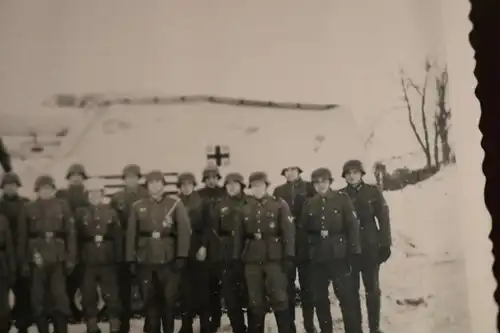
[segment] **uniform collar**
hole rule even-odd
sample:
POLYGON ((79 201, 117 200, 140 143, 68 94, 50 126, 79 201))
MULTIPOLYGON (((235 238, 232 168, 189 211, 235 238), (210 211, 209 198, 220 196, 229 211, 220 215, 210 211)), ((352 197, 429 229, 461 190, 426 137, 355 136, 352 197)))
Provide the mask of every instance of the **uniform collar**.
POLYGON ((364 182, 362 180, 361 182, 355 185, 348 184, 347 187, 347 189, 355 192, 359 192, 364 186, 364 182))

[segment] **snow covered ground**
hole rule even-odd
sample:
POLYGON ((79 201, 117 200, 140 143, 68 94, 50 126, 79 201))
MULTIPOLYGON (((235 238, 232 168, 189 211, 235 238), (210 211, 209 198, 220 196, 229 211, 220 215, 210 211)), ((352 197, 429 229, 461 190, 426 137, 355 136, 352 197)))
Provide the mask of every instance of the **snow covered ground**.
MULTIPOLYGON (((252 110, 248 112, 206 105, 201 107, 185 107, 168 110, 146 110, 118 107, 92 112, 81 113, 73 110, 74 116, 69 134, 56 146, 47 146, 45 151, 36 156, 21 144, 23 139, 6 137, 5 141, 16 157, 14 164, 25 183, 24 194, 31 194, 34 178, 42 172, 52 173, 62 187, 65 170, 70 163, 82 162, 87 165, 91 174, 119 173, 124 164, 137 161, 147 170, 154 168, 177 172, 187 170, 199 173, 205 161, 205 142, 230 145, 232 156, 230 166, 222 171, 242 170, 246 177, 253 169, 263 169, 270 173, 274 183, 283 181, 278 174, 282 167, 295 161, 305 166, 306 178, 313 167, 324 165, 331 167, 334 174, 339 174, 341 165, 346 159, 358 154, 367 156, 358 133, 347 112, 311 113, 305 117, 299 112, 252 110), (220 110, 221 114, 214 115, 215 110, 220 110), (264 151, 262 158, 257 151, 264 151), (347 144, 355 149, 346 149, 347 144)), ((455 208, 455 189, 456 171, 454 166, 449 166, 431 178, 419 184, 385 194, 391 210, 394 243, 393 258, 380 270, 383 296, 383 313, 382 328, 387 332, 403 332, 470 333, 469 327, 463 256, 460 250, 458 218, 455 208)), ((268 315, 266 332, 276 332, 274 318, 268 315)), ((141 332, 143 323, 134 320, 134 332, 141 332)), ((331 308, 337 320, 340 313, 335 301, 331 308)), ((84 326, 75 326, 70 332, 84 331, 84 326)), ((382 158, 386 157, 383 147, 370 153, 380 152, 382 158)), ((301 326, 301 313, 297 308, 298 325, 301 326)), ((225 331, 231 330, 225 317, 225 331)), ((340 329, 342 325, 340 319, 334 324, 340 329)), ((342 180, 337 180, 335 187, 342 186, 342 180)))

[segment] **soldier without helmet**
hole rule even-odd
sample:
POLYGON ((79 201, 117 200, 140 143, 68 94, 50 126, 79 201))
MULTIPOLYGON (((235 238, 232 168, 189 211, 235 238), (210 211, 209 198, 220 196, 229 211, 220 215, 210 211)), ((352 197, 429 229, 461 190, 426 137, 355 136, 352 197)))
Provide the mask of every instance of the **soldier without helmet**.
POLYGON ((203 202, 198 192, 194 191, 197 184, 194 174, 187 172, 179 175, 177 185, 179 189, 179 196, 188 212, 191 224, 192 233, 191 237, 188 261, 183 274, 183 278, 181 283, 182 291, 181 307, 183 308, 182 315, 182 326, 180 332, 187 333, 193 333, 193 320, 196 315, 199 315, 200 327, 200 333, 210 333, 210 314, 209 263, 206 257, 207 253, 208 240, 210 235, 210 226, 208 222, 203 216, 203 202))
POLYGON ((120 328, 119 317, 121 313, 121 306, 119 296, 117 269, 118 264, 122 262, 123 248, 123 235, 117 214, 110 206, 103 203, 104 185, 97 179, 91 179, 87 183, 89 206, 78 208, 75 217, 78 222, 80 243, 80 259, 83 275, 80 289, 82 293, 82 305, 84 317, 87 328, 87 333, 101 333, 98 324, 98 318, 99 310, 97 306, 98 301, 96 297, 97 285, 101 288, 103 299, 106 305, 110 326, 110 332, 118 332, 120 328))
POLYGON ((352 277, 353 277, 355 291, 356 309, 361 321, 361 305, 359 296, 360 280, 360 274, 363 281, 366 298, 366 303, 370 333, 380 333, 380 312, 381 304, 379 274, 380 265, 388 260, 391 254, 391 234, 389 209, 383 195, 377 186, 364 183, 362 177, 366 173, 360 160, 350 160, 344 164, 342 172, 342 177, 346 179, 347 185, 342 191, 348 194, 355 208, 360 221, 361 246, 362 250, 359 263, 353 267, 352 277))
MULTIPOLYGON (((304 327, 306 333, 313 333, 317 330, 314 325, 314 309, 310 275, 310 263, 306 251, 307 237, 300 228, 296 230, 296 262, 297 268, 291 269, 288 275, 288 294, 290 314, 293 322, 292 330, 295 332, 295 299, 296 295, 295 284, 298 267, 301 305, 303 315, 304 327)), ((315 194, 315 190, 311 183, 303 180, 300 176, 302 172, 301 168, 297 166, 291 166, 283 169, 281 173, 286 179, 286 183, 279 186, 274 190, 274 196, 281 198, 286 201, 290 209, 295 222, 300 218, 302 209, 307 200, 315 194)))
POLYGON ((148 332, 157 333, 160 329, 159 324, 158 313, 163 313, 164 325, 163 329, 164 333, 172 333, 174 328, 174 311, 178 297, 182 270, 186 263, 190 246, 191 230, 189 218, 186 208, 180 199, 164 194, 165 181, 162 171, 152 171, 146 176, 146 180, 149 193, 149 197, 138 201, 132 206, 126 232, 126 259, 131 265, 132 272, 136 273, 141 285, 142 294, 144 298, 146 315, 150 316, 149 323, 146 328, 148 332), (156 296, 157 292, 163 294, 165 302, 165 308, 159 310, 156 296))
POLYGON ((333 283, 335 293, 339 301, 346 333, 361 333, 361 327, 355 311, 351 273, 351 262, 360 252, 359 223, 352 205, 347 195, 337 191, 333 191, 330 187, 333 181, 330 170, 325 168, 314 170, 311 176, 312 183, 318 193, 306 203, 300 219, 298 228, 303 229, 307 233, 308 243, 308 252, 311 265, 312 282, 316 312, 322 333, 332 333, 333 327, 329 296, 329 283, 333 283))
POLYGON ((45 175, 37 178, 35 184, 36 200, 25 205, 19 218, 18 241, 18 254, 21 264, 23 275, 31 277, 31 297, 33 313, 39 333, 48 333, 48 319, 52 318, 55 333, 67 333, 68 318, 71 314, 70 307, 70 301, 65 287, 66 283, 66 276, 71 273, 74 269, 77 258, 77 245, 75 223, 67 203, 54 197, 55 183, 51 176, 45 175), (46 306, 49 298, 51 307, 46 306))
MULTIPOLYGON (((87 172, 82 164, 73 164, 69 166, 66 175, 66 179, 68 183, 67 188, 58 190, 55 195, 56 197, 66 201, 68 204, 72 214, 74 215, 77 209, 88 205, 88 199, 84 184, 88 177, 87 172)), ((67 277, 67 291, 71 304, 72 316, 76 323, 81 321, 83 315, 81 312, 76 306, 74 302, 76 293, 81 283, 82 275, 82 267, 76 262, 76 267, 70 276, 67 277)))
MULTIPOLYGON (((218 168, 216 165, 209 163, 204 169, 202 173, 202 181, 205 186, 197 191, 203 200, 203 218, 208 224, 210 222, 212 211, 217 203, 226 195, 225 190, 218 184, 222 177, 221 176, 218 168)), ((211 332, 216 332, 220 326, 222 314, 220 292, 221 285, 220 280, 220 275, 217 267, 212 266, 210 269, 210 288, 211 332)))
POLYGON ((295 229, 289 207, 284 200, 272 196, 267 193, 269 182, 266 174, 262 172, 253 172, 249 178, 249 183, 253 196, 249 198, 242 211, 242 216, 236 228, 235 234, 234 259, 242 259, 245 266, 245 276, 247 285, 249 301, 249 309, 251 317, 249 331, 253 333, 262 333, 267 307, 266 295, 267 295, 276 318, 279 333, 291 333, 292 325, 288 309, 287 288, 287 273, 294 267, 293 262, 295 254, 295 229))
POLYGON ((0 213, 0 280, 2 281, 0 284, 0 333, 9 333, 9 325, 11 318, 11 311, 9 301, 9 293, 10 289, 14 284, 16 280, 16 262, 14 244, 9 222, 7 218, 0 213))
MULTIPOLYGON (((115 193, 111 198, 110 205, 117 213, 123 233, 126 230, 131 208, 134 203, 140 199, 149 197, 149 191, 139 183, 142 176, 141 170, 139 166, 135 164, 129 164, 124 167, 121 174, 124 185, 123 189, 115 193)), ((125 262, 118 268, 120 279, 119 278, 120 298, 122 302, 122 312, 120 318, 120 333, 129 333, 130 329, 130 321, 132 317, 131 301, 132 277, 127 263, 125 262)), ((144 325, 147 326, 148 322, 147 316, 144 325)))
POLYGON ((218 268, 221 276, 221 294, 224 300, 231 326, 234 333, 245 333, 247 329, 244 316, 243 309, 247 304, 247 294, 242 260, 238 259, 233 261, 234 247, 234 237, 235 229, 241 218, 242 210, 248 199, 244 192, 245 185, 243 176, 238 173, 228 173, 225 179, 224 184, 227 194, 216 206, 212 213, 212 230, 215 236, 211 244, 210 253, 210 262, 214 267, 218 268))
MULTIPOLYGON (((28 198, 19 195, 19 190, 22 185, 20 178, 15 172, 6 172, 1 178, 0 187, 4 193, 0 199, 0 214, 4 215, 9 223, 10 230, 15 249, 17 248, 18 228, 18 222, 21 211, 25 205, 29 202, 28 198)), ((15 322, 15 325, 19 333, 27 333, 28 329, 32 324, 29 288, 29 279, 22 276, 18 269, 18 276, 13 287, 13 291, 15 296, 15 304, 12 312, 12 316, 15 322)))

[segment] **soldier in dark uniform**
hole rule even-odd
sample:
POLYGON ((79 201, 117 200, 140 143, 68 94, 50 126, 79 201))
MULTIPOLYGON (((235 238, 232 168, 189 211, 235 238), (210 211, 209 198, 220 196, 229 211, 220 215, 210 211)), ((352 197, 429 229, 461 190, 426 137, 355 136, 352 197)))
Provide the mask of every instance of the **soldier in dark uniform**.
POLYGON ((187 265, 183 273, 183 277, 181 285, 182 293, 181 306, 183 310, 182 317, 182 325, 181 332, 186 333, 192 333, 193 318, 197 313, 199 316, 201 333, 210 333, 210 315, 209 264, 207 259, 206 261, 208 240, 210 229, 209 221, 202 216, 203 203, 199 193, 194 191, 196 184, 195 176, 191 173, 181 173, 178 178, 178 188, 181 190, 179 196, 188 211, 192 230, 188 260, 187 265))
POLYGON ((118 264, 122 262, 123 248, 123 234, 116 211, 109 206, 103 203, 104 187, 97 179, 91 179, 86 184, 90 205, 78 208, 75 218, 80 229, 78 233, 82 246, 80 252, 80 260, 83 275, 80 289, 82 293, 82 306, 88 333, 100 333, 97 317, 99 313, 96 296, 97 286, 100 286, 108 314, 110 326, 110 332, 118 332, 120 328, 119 317, 121 313, 121 306, 119 296, 117 269, 118 264))
POLYGON ((212 266, 220 267, 222 286, 221 292, 227 311, 228 316, 234 333, 245 333, 247 329, 244 316, 243 309, 246 305, 247 295, 243 264, 241 259, 233 260, 234 250, 234 237, 235 229, 241 219, 243 206, 247 203, 247 197, 243 191, 245 187, 243 176, 238 173, 230 173, 226 176, 224 184, 228 195, 216 206, 212 213, 212 228, 214 235, 210 249, 210 262, 212 266))
MULTIPOLYGON (((217 203, 226 195, 226 193, 223 187, 219 186, 219 182, 222 178, 217 165, 209 164, 204 168, 202 175, 202 181, 205 186, 201 189, 197 191, 203 200, 203 219, 209 224, 210 222, 212 211, 217 203)), ((216 332, 220 326, 222 314, 220 292, 221 288, 220 273, 219 267, 211 266, 210 269, 210 288, 211 332, 216 332)))
POLYGON ((357 305, 356 308, 361 321, 361 306, 359 297, 360 279, 360 274, 363 281, 366 297, 366 303, 370 333, 380 333, 380 311, 381 303, 379 279, 379 271, 380 265, 388 260, 391 254, 391 233, 389 213, 389 209, 385 200, 381 192, 377 186, 364 183, 362 177, 366 173, 360 160, 350 160, 343 165, 342 177, 345 178, 348 184, 342 191, 348 194, 355 208, 360 221, 360 229, 362 253, 359 262, 353 268, 352 276, 356 293, 355 297, 357 305))
POLYGON ((190 248, 191 228, 187 210, 179 198, 169 196, 164 193, 165 180, 162 171, 152 171, 146 176, 146 180, 150 196, 134 203, 131 210, 126 232, 126 260, 130 263, 132 274, 136 273, 141 284, 141 290, 144 298, 146 315, 150 315, 149 324, 147 328, 148 333, 155 333, 161 330, 158 326, 159 320, 153 317, 160 313, 164 313, 163 333, 172 333, 174 326, 174 315, 175 307, 178 297, 182 270, 186 264, 190 248), (158 305, 157 299, 153 296, 157 293, 162 293, 165 301, 165 308, 160 310, 155 309, 158 305))
POLYGON ((68 295, 65 288, 67 275, 71 274, 74 269, 77 258, 77 246, 75 222, 66 202, 54 197, 55 183, 51 176, 45 175, 37 178, 34 187, 38 199, 25 205, 19 218, 18 235, 18 254, 24 276, 31 276, 31 298, 33 312, 38 329, 40 333, 48 333, 48 319, 52 317, 55 333, 67 333, 67 320, 71 313, 68 295))
MULTIPOLYGON (((67 188, 63 189, 59 189, 56 193, 56 197, 65 200, 68 204, 73 216, 78 208, 88 205, 87 195, 84 184, 88 177, 85 167, 81 164, 72 164, 68 169, 66 175, 66 179, 68 182, 67 188)), ((70 299, 70 303, 72 314, 72 318, 76 322, 80 322, 83 314, 75 305, 75 295, 81 283, 82 275, 82 269, 78 262, 73 272, 73 273, 67 277, 67 291, 70 299)))
MULTIPOLYGON (((8 172, 3 175, 0 187, 3 191, 3 195, 0 200, 0 214, 4 215, 8 221, 14 244, 14 248, 17 248, 17 242, 18 232, 17 234, 19 216, 25 204, 30 201, 26 197, 20 196, 18 192, 20 187, 22 186, 20 178, 15 172, 8 172)), ((19 333, 26 333, 32 322, 31 313, 29 289, 29 279, 18 274, 13 290, 15 295, 15 303, 12 315, 19 333)))
POLYGON ((289 207, 284 200, 272 196, 267 193, 269 184, 267 176, 264 172, 253 172, 249 178, 249 185, 253 193, 242 210, 242 216, 235 232, 234 259, 242 259, 245 265, 245 276, 247 285, 249 301, 249 309, 251 317, 249 331, 253 333, 262 333, 267 306, 266 297, 267 295, 276 318, 279 333, 290 333, 292 328, 291 320, 288 308, 287 289, 287 273, 294 268, 295 244, 295 228, 289 207))
POLYGON ((11 157, 4 143, 2 138, 0 138, 0 165, 1 165, 4 172, 8 172, 12 171, 11 157))
MULTIPOLYGON (((313 298, 311 290, 310 267, 310 263, 306 251, 307 235, 300 229, 296 229, 296 263, 299 275, 300 295, 304 324, 305 333, 314 333, 316 330, 314 326, 314 311, 313 298)), ((300 218, 304 203, 316 193, 311 183, 302 180, 300 176, 302 169, 296 165, 282 169, 281 175, 286 177, 286 183, 277 187, 274 191, 274 196, 281 198, 286 201, 290 209, 295 222, 300 218)), ((288 273, 288 297, 290 314, 293 322, 292 329, 295 333, 295 299, 296 295, 295 284, 297 269, 295 268, 288 273)))
MULTIPOLYGON (((146 188, 140 185, 139 182, 142 176, 141 171, 139 166, 135 164, 131 164, 125 166, 122 172, 122 176, 124 183, 124 189, 114 194, 111 199, 111 206, 117 211, 121 226, 124 231, 126 230, 131 208, 135 202, 143 198, 147 198, 149 194, 146 188)), ((131 305, 131 289, 132 277, 127 263, 123 263, 119 269, 120 277, 119 283, 120 289, 120 298, 122 302, 122 312, 120 320, 121 324, 120 333, 129 333, 130 329, 130 320, 132 316, 131 305)), ((147 326, 147 319, 145 322, 145 326, 147 326)))
POLYGON ((11 311, 9 301, 9 294, 10 288, 14 283, 16 279, 16 261, 14 244, 9 222, 5 216, 0 214, 0 280, 3 282, 0 282, 0 333, 9 333, 9 324, 11 317, 11 311))
POLYGON ((318 193, 305 204, 298 227, 308 233, 308 251, 311 264, 312 282, 316 312, 322 333, 332 333, 333 327, 328 289, 331 281, 340 304, 345 330, 346 333, 361 333, 361 326, 357 319, 353 297, 353 288, 351 275, 351 263, 360 252, 359 223, 352 205, 347 195, 341 192, 331 190, 330 186, 333 181, 330 170, 325 168, 320 168, 313 171, 311 179, 318 193))

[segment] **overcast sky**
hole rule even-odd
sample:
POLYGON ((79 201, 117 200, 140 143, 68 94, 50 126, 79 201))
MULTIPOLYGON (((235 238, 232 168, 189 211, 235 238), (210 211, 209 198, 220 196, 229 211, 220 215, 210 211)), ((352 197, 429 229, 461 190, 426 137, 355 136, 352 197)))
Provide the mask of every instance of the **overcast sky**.
POLYGON ((78 1, 56 0, 0 0, 0 113, 39 112, 39 103, 52 94, 63 92, 148 92, 170 94, 216 94, 240 97, 303 102, 342 103, 353 107, 357 118, 368 118, 398 104, 397 69, 402 66, 417 74, 425 56, 441 54, 440 17, 435 0, 308 0, 254 0, 250 1, 218 0, 205 1, 193 0, 174 1, 170 0, 82 0, 78 1))

